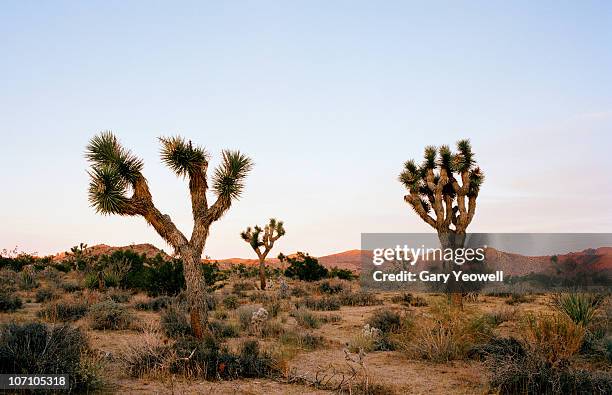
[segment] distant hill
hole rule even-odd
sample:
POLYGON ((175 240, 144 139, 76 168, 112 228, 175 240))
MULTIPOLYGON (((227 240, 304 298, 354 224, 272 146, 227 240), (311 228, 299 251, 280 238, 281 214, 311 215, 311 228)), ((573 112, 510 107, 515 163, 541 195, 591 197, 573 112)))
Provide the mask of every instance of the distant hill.
MULTIPOLYGON (((550 256, 526 256, 518 254, 510 253, 488 248, 486 252, 487 260, 494 263, 494 269, 503 270, 506 275, 525 275, 531 273, 552 273, 556 270, 550 256)), ((558 256, 558 264, 565 264, 572 262, 581 267, 589 266, 589 270, 600 271, 612 270, 612 247, 603 247, 595 249, 588 249, 558 256)), ((350 250, 334 254, 318 257, 319 262, 327 268, 337 267, 343 269, 347 269, 357 272, 361 270, 362 253, 365 259, 370 259, 372 253, 368 251, 356 250, 350 250)), ((144 254, 148 257, 155 257, 158 253, 167 259, 172 258, 163 251, 150 244, 137 244, 126 246, 115 247, 102 244, 88 247, 88 252, 93 255, 110 254, 118 250, 131 250, 139 254, 144 254)), ((211 261, 218 263, 221 268, 227 268, 233 265, 241 264, 249 266, 258 264, 258 259, 232 258, 218 259, 203 260, 203 262, 211 261)), ((280 261, 276 258, 266 259, 266 264, 274 267, 280 265, 280 261)), ((62 260, 67 253, 63 252, 55 255, 54 260, 62 260)), ((416 269, 420 266, 417 262, 416 269)))
MULTIPOLYGON (((147 244, 135 244, 127 246, 109 246, 105 244, 100 244, 88 247, 87 248, 87 253, 93 256, 104 255, 109 255, 116 251, 131 250, 136 253, 141 254, 145 253, 145 256, 152 258, 159 254, 160 254, 166 259, 171 259, 171 256, 167 254, 162 250, 151 244, 145 243, 147 244)), ((52 258, 56 261, 64 259, 68 252, 61 252, 57 254, 52 258)))

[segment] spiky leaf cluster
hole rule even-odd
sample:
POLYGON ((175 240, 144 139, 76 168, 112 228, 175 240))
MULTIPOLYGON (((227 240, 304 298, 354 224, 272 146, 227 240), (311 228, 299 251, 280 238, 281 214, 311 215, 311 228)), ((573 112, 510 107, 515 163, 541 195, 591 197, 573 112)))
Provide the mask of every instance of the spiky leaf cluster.
MULTIPOLYGON (((433 146, 427 146, 424 151, 424 157, 421 165, 417 165, 413 159, 405 162, 403 171, 399 174, 399 180, 411 193, 415 193, 420 196, 419 200, 426 213, 431 212, 434 199, 434 193, 427 181, 427 174, 433 171, 433 185, 439 184, 442 171, 450 180, 443 186, 442 193, 444 198, 456 199, 457 192, 453 184, 461 180, 464 173, 469 176, 469 189, 466 196, 476 196, 484 180, 484 176, 480 168, 476 167, 475 157, 468 139, 464 139, 457 142, 456 147, 456 152, 452 152, 449 146, 443 145, 437 148, 433 146)), ((418 204, 412 204, 412 208, 418 211, 418 204)))
POLYGON ((245 241, 249 243, 253 249, 257 249, 259 247, 263 245, 263 241, 261 239, 261 234, 263 230, 258 226, 254 226, 254 228, 248 227, 245 231, 241 232, 241 238, 245 241))
POLYGON ((162 161, 165 164, 179 177, 183 177, 194 174, 198 170, 206 166, 208 162, 208 154, 204 149, 197 146, 193 146, 191 141, 187 142, 180 136, 172 137, 159 137, 162 147, 160 152, 162 161))
POLYGON ((88 191, 89 202, 100 214, 121 214, 129 200, 126 196, 129 190, 141 175, 143 164, 142 160, 120 145, 119 141, 109 130, 92 138, 86 148, 85 158, 92 164, 89 172, 90 180, 88 191))
POLYGON ((251 169, 253 164, 251 159, 243 154, 239 151, 224 150, 222 153, 222 162, 215 170, 213 177, 213 188, 218 197, 233 199, 238 199, 240 196, 244 187, 244 180, 251 169))

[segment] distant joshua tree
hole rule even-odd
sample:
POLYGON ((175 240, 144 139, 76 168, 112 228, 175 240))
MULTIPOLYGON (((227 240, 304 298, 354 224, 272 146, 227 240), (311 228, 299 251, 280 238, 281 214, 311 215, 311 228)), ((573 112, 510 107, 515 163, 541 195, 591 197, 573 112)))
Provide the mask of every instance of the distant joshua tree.
POLYGON ((257 225, 253 228, 249 227, 244 231, 241 234, 242 239, 248 242, 257 255, 259 260, 259 264, 260 286, 263 291, 266 287, 265 266, 265 259, 273 247, 275 241, 277 240, 285 234, 285 230, 282 222, 272 218, 267 225, 263 229, 257 225))
POLYGON ((212 188, 217 198, 215 202, 209 206, 207 198, 208 183, 207 176, 209 155, 205 150, 179 137, 159 138, 161 145, 161 159, 178 177, 188 177, 194 224, 191 238, 187 239, 178 229, 167 214, 163 214, 155 207, 146 179, 142 173, 143 161, 122 146, 113 133, 104 132, 93 137, 86 148, 86 157, 90 163, 89 202, 99 214, 116 214, 124 216, 142 216, 157 232, 160 236, 174 248, 175 253, 183 260, 191 325, 195 337, 202 338, 207 327, 208 317, 207 306, 205 302, 206 292, 204 281, 200 267, 202 254, 211 224, 219 219, 241 195, 245 179, 252 167, 252 160, 238 151, 222 150, 222 163, 215 169, 212 179, 212 188))
POLYGON ((424 160, 420 166, 413 160, 405 161, 404 168, 399 177, 400 181, 410 193, 403 198, 424 221, 436 230, 442 248, 462 248, 465 241, 466 229, 473 219, 476 209, 476 201, 481 186, 484 180, 484 175, 476 163, 469 139, 464 139, 457 142, 457 152, 453 153, 448 145, 443 145, 438 148, 431 146, 425 147, 424 160))

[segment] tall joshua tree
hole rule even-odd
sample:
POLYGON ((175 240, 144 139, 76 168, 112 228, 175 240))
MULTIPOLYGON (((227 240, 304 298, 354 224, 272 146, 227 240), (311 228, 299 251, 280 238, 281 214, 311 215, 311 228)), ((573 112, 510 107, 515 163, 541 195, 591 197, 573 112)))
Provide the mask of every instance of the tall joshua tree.
POLYGON ((142 173, 143 161, 122 146, 112 132, 102 132, 92 138, 86 148, 86 157, 90 163, 89 202, 99 214, 115 214, 126 216, 142 216, 157 232, 160 236, 174 248, 175 253, 183 260, 191 325, 195 337, 202 338, 208 321, 207 309, 205 301, 206 291, 200 267, 200 261, 211 224, 220 218, 240 196, 244 186, 244 181, 252 167, 252 160, 238 151, 222 150, 222 162, 214 171, 212 179, 212 188, 216 197, 215 202, 209 206, 207 198, 208 183, 207 178, 209 155, 205 150, 179 137, 159 138, 161 145, 161 160, 179 177, 188 178, 194 225, 190 240, 179 230, 167 214, 163 214, 155 207, 146 179, 142 173))
POLYGON ((450 246, 454 239, 460 242, 461 238, 455 237, 465 235, 468 226, 472 220, 476 209, 476 201, 481 186, 484 180, 484 175, 476 164, 469 140, 465 139, 457 142, 457 152, 453 153, 447 145, 443 145, 438 148, 431 146, 425 147, 424 162, 419 166, 412 160, 405 162, 404 168, 399 177, 400 182, 408 189, 409 193, 403 198, 423 220, 437 231, 442 246, 450 246))
POLYGON ((443 145, 437 148, 433 146, 426 147, 424 153, 424 162, 418 166, 413 159, 404 163, 404 168, 399 177, 400 182, 406 187, 409 192, 404 199, 420 217, 424 221, 436 230, 438 237, 443 248, 459 248, 464 246, 466 230, 474 216, 476 209, 476 201, 481 186, 484 180, 484 175, 476 164, 475 157, 468 139, 464 139, 457 142, 457 152, 452 152, 448 145, 443 145))
POLYGON ((265 266, 265 259, 273 247, 275 241, 277 240, 285 234, 285 230, 282 222, 272 218, 267 225, 263 229, 257 225, 253 228, 249 227, 244 231, 241 234, 242 239, 248 242, 257 255, 259 260, 259 264, 260 286, 263 291, 266 287, 265 266))

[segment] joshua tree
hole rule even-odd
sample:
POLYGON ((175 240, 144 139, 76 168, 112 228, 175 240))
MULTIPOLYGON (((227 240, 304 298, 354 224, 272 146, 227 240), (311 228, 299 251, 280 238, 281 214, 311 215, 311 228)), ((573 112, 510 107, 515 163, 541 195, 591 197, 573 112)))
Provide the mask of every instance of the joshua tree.
POLYGON ((275 241, 277 240, 285 234, 285 230, 282 222, 272 218, 267 225, 263 229, 257 225, 253 228, 249 227, 244 231, 241 234, 242 239, 249 243, 258 256, 259 262, 260 286, 262 290, 265 290, 266 285, 265 268, 265 259, 273 247, 275 241))
POLYGON ((142 173, 143 161, 121 145, 112 132, 103 132, 91 139, 86 149, 86 157, 90 163, 89 201, 98 213, 128 216, 142 216, 157 232, 160 236, 174 248, 175 252, 183 261, 192 330, 196 337, 202 338, 208 322, 207 307, 205 301, 206 291, 200 266, 202 254, 211 224, 220 218, 240 196, 244 186, 244 180, 252 167, 252 160, 238 151, 223 150, 222 155, 222 163, 215 169, 212 179, 212 188, 216 196, 215 202, 209 206, 207 198, 208 183, 207 176, 209 155, 205 150, 179 137, 159 138, 161 145, 161 160, 179 177, 188 177, 194 224, 190 240, 178 229, 167 214, 163 214, 155 207, 146 179, 142 173))
POLYGON ((399 177, 400 182, 408 189, 409 193, 404 199, 420 217, 424 221, 436 230, 438 237, 443 248, 458 248, 463 247, 467 227, 473 219, 476 209, 476 200, 480 189, 485 177, 476 163, 469 140, 465 139, 457 142, 457 152, 453 153, 448 145, 443 145, 438 148, 431 146, 425 147, 424 161, 419 167, 414 160, 405 161, 404 168, 399 177))

